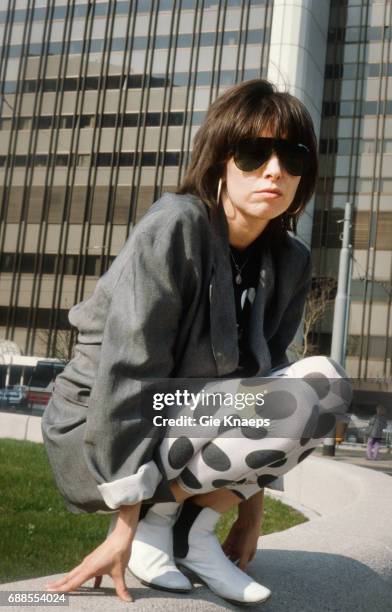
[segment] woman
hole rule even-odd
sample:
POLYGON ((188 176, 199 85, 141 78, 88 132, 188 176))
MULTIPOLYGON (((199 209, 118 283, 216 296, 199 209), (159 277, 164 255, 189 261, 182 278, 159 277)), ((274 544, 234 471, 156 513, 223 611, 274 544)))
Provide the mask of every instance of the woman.
POLYGON ((377 460, 380 446, 382 440, 383 430, 387 428, 388 423, 386 417, 385 407, 381 404, 376 405, 376 414, 370 418, 367 429, 368 437, 366 452, 367 459, 372 460, 377 460))
MULTIPOLYGON (((270 590, 252 580, 243 570, 255 551, 260 528, 263 488, 309 455, 335 423, 335 414, 345 412, 352 393, 339 365, 324 357, 312 357, 290 365, 285 352, 298 327, 310 281, 311 267, 309 250, 289 234, 314 191, 317 172, 317 146, 312 121, 303 104, 287 93, 278 93, 269 82, 256 78, 230 88, 211 105, 206 120, 195 137, 191 164, 177 194, 165 193, 136 225, 124 247, 89 299, 71 308, 69 320, 80 331, 74 357, 56 381, 56 388, 43 419, 43 436, 56 482, 71 512, 116 511, 107 539, 61 580, 49 586, 54 590, 71 591, 90 578, 111 574, 119 598, 130 600, 124 581, 125 566, 150 586, 181 592, 188 592, 192 586, 177 565, 193 570, 216 594, 236 603, 257 603, 269 598, 270 590), (267 405, 270 427, 210 427, 202 437, 169 424, 164 427, 153 426, 152 393, 173 390, 173 382, 192 379, 197 391, 199 379, 215 379, 222 389, 246 387, 273 373, 268 385, 262 388, 276 399, 267 405), (239 504, 239 516, 221 550, 212 530, 221 513, 239 504)), ((185 406, 173 405, 164 414, 184 414, 185 406)))

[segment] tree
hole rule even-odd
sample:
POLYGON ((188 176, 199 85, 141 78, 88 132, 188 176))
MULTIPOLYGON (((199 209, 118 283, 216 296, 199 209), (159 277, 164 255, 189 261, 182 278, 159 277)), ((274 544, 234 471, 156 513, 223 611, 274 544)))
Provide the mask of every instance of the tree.
POLYGON ((303 344, 293 343, 289 348, 296 356, 299 359, 318 353, 317 345, 311 342, 311 335, 315 329, 316 323, 322 319, 327 309, 334 300, 336 296, 337 286, 337 281, 332 277, 314 277, 312 280, 311 288, 307 296, 304 309, 303 326, 303 344))
POLYGON ((70 330, 55 330, 51 333, 49 329, 44 329, 37 332, 37 338, 46 348, 47 356, 66 361, 69 361, 73 354, 75 342, 76 342, 76 330, 68 329, 70 330))

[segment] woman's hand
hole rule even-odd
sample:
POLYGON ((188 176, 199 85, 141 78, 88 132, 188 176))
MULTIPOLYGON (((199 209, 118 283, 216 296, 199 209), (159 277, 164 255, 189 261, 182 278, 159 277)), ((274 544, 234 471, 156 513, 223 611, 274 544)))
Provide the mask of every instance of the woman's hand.
POLYGON ((260 535, 260 522, 253 523, 242 523, 240 519, 237 519, 233 524, 229 533, 225 541, 222 546, 224 553, 233 561, 238 561, 238 566, 240 569, 245 571, 248 564, 254 557, 257 549, 257 542, 260 535))
POLYGON ((264 503, 264 488, 261 491, 239 505, 238 519, 234 522, 228 535, 222 546, 224 553, 233 561, 238 561, 238 566, 241 570, 245 570, 249 562, 253 559, 257 549, 257 543, 260 533, 263 515, 264 503))
POLYGON ((81 563, 60 580, 45 585, 47 591, 64 592, 73 591, 91 578, 95 577, 94 588, 100 585, 102 575, 107 574, 112 577, 117 595, 120 599, 130 602, 132 598, 126 587, 124 575, 131 553, 131 547, 138 521, 140 509, 140 503, 133 506, 121 506, 116 526, 104 542, 91 553, 85 557, 81 563))

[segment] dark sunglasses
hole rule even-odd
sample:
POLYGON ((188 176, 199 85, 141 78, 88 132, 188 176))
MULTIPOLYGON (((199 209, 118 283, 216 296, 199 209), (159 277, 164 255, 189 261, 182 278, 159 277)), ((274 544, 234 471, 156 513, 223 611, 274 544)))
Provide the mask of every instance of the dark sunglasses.
POLYGON ((258 168, 270 159, 272 152, 276 153, 285 169, 290 175, 299 176, 304 174, 309 171, 310 161, 310 151, 305 145, 298 143, 294 143, 287 140, 260 137, 244 139, 237 144, 233 150, 235 164, 240 170, 249 172, 258 168))

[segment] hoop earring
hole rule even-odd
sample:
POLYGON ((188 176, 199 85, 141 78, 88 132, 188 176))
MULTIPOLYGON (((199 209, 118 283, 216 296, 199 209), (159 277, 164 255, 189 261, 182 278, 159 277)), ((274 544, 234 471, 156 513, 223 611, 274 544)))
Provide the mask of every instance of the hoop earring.
POLYGON ((299 207, 294 211, 287 211, 287 214, 291 216, 293 216, 299 212, 300 212, 301 208, 301 206, 299 207))
POLYGON ((218 184, 217 196, 216 197, 217 205, 219 205, 220 198, 222 185, 222 180, 220 177, 218 184))

